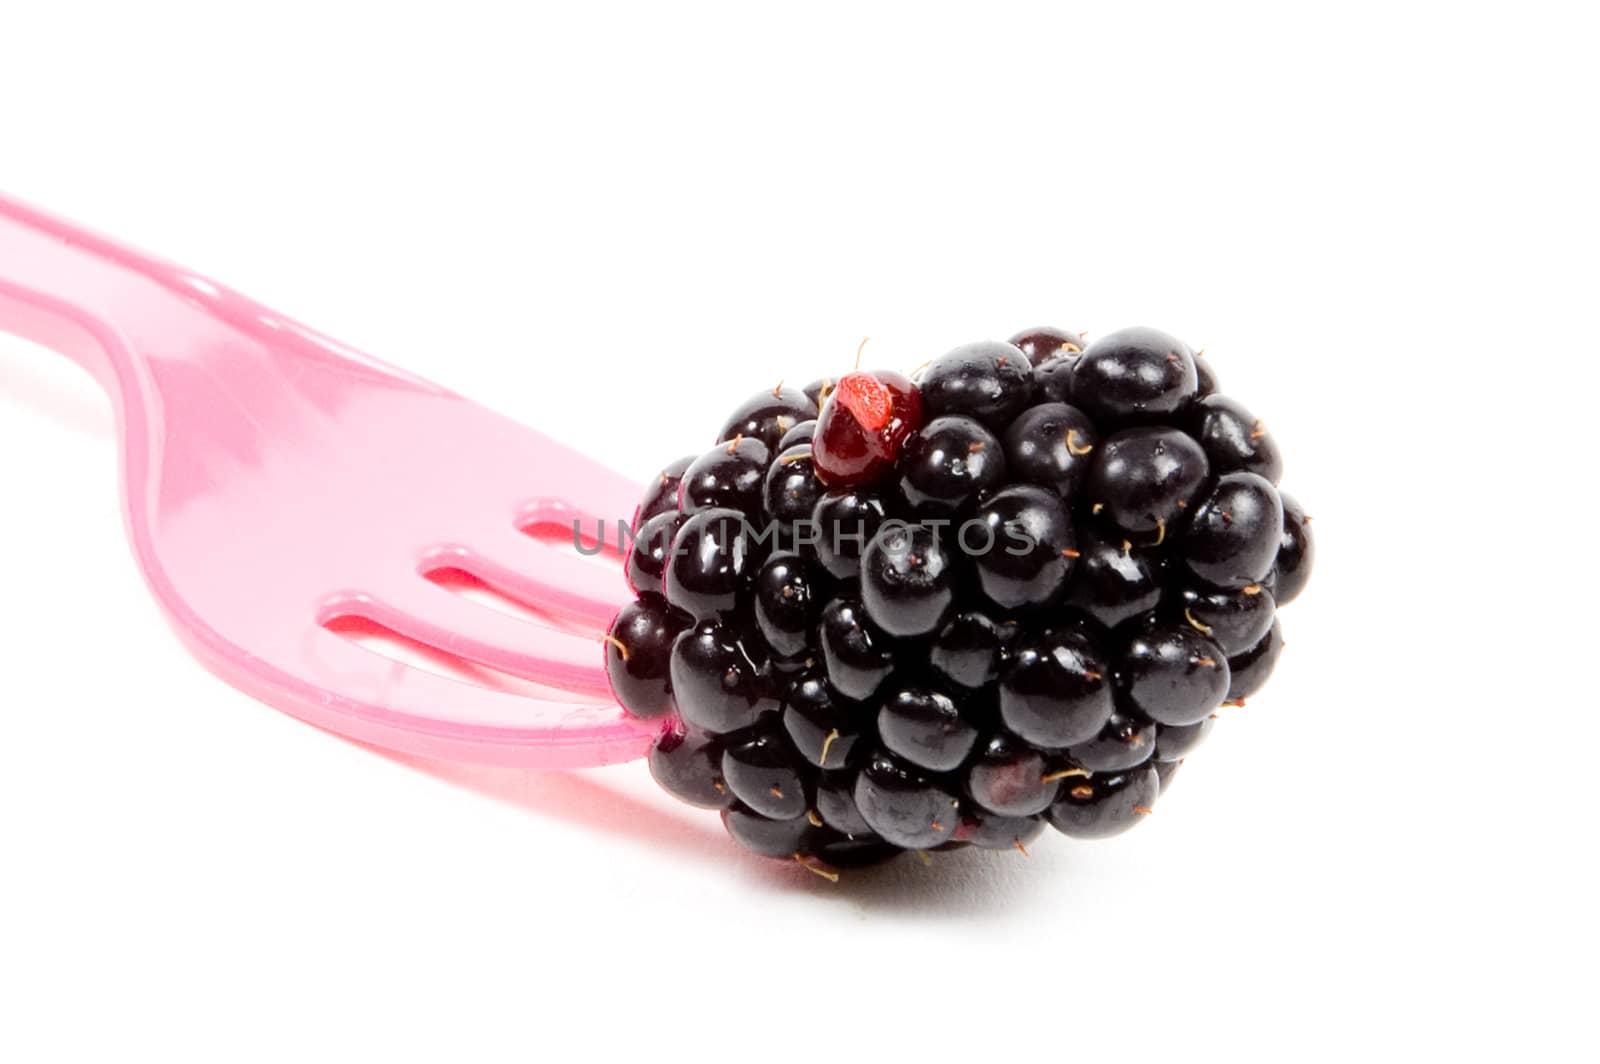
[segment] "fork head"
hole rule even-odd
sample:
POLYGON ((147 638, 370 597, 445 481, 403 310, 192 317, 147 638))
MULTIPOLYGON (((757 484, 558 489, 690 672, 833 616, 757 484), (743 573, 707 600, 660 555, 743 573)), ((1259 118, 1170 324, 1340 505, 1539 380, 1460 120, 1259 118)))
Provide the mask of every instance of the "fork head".
POLYGON ((617 524, 631 515, 638 487, 580 453, 446 390, 351 351, 212 282, 0 198, 0 330, 16 332, 78 358, 107 386, 119 411, 126 520, 135 555, 164 610, 193 651, 225 680, 283 710, 338 733, 410 754, 542 767, 594 765, 637 757, 647 749, 653 729, 626 717, 610 697, 600 640, 606 624, 629 596, 619 562, 617 524), (483 683, 441 674, 375 652, 344 634, 348 618, 358 618, 482 670, 483 683), (461 571, 532 611, 521 618, 462 597, 430 576, 461 571), (591 558, 578 550, 573 528, 601 535, 607 549, 591 558), (496 675, 532 682, 534 690, 492 681, 496 675))

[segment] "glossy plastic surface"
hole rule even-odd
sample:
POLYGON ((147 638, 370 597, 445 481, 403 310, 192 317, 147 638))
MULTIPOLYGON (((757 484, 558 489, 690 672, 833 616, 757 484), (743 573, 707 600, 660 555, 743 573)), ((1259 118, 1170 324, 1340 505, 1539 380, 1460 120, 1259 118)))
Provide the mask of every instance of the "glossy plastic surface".
POLYGON ((608 565, 581 556, 570 543, 571 522, 630 517, 639 487, 575 451, 432 384, 362 355, 194 274, 0 196, 0 329, 56 349, 87 367, 112 396, 120 427, 125 518, 134 554, 162 608, 195 654, 225 680, 289 714, 361 741, 426 756, 536 767, 574 767, 628 760, 646 752, 651 729, 627 718, 610 698, 599 635, 629 594, 615 554, 608 565), (442 651, 560 691, 548 699, 465 682, 385 657, 325 627, 343 616, 363 618, 442 651), (440 568, 459 569, 551 618, 540 625, 464 598, 425 577, 440 568), (521 530, 540 521, 568 530, 564 543, 538 541, 521 530))

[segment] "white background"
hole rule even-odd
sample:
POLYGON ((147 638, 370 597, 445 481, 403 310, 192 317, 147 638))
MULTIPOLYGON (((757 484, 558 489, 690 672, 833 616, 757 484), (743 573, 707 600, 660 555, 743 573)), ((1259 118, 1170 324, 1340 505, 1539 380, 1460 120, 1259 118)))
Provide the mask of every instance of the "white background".
POLYGON ((1594 564, 1597 236, 1593 33, 1581 4, 611 5, 74 4, 6 3, 0 23, 0 187, 217 277, 298 318, 572 442, 642 480, 662 461, 705 444, 725 411, 758 387, 840 371, 867 334, 869 362, 906 369, 954 344, 1048 321, 1094 332, 1152 323, 1206 348, 1227 389, 1268 419, 1290 459, 1285 485, 1316 517, 1320 570, 1285 618, 1290 645, 1270 688, 1224 722, 1141 830, 1101 845, 1045 836, 1030 857, 961 853, 854 877, 839 886, 737 852, 714 819, 659 795, 640 765, 552 776, 402 762, 308 728, 229 689, 187 658, 146 595, 121 536, 109 406, 82 373, 52 354, 0 337, 0 723, 0 1059, 884 1059, 1593 1059, 1595 805, 1586 782, 1596 747, 1594 564))

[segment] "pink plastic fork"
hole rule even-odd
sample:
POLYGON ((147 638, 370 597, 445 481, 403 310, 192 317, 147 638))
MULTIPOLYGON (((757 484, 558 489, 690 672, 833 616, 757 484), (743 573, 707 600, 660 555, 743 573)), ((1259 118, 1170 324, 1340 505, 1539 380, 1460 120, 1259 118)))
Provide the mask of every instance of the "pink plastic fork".
POLYGON ((227 682, 303 720, 365 742, 425 756, 537 767, 578 767, 628 760, 646 751, 652 730, 626 717, 610 698, 599 636, 628 593, 614 554, 606 568, 566 545, 537 540, 521 531, 533 525, 584 526, 631 515, 639 488, 585 456, 426 381, 354 352, 203 277, 0 196, 0 329, 53 348, 83 365, 111 394, 120 429, 125 522, 137 561, 166 615, 195 654, 227 682), (461 659, 558 689, 565 697, 546 699, 460 681, 383 656, 328 628, 330 621, 358 617, 461 659), (462 597, 426 578, 440 569, 459 569, 552 619, 538 625, 462 597))

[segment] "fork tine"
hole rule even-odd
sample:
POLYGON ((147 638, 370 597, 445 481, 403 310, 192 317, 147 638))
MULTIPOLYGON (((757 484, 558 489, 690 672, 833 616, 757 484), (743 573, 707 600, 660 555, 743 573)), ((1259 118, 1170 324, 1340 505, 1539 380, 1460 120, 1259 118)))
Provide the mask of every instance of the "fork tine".
POLYGON ((444 546, 428 552, 423 561, 423 572, 441 568, 460 568, 501 593, 543 612, 604 631, 624 604, 633 597, 625 581, 621 566, 613 556, 605 556, 599 561, 582 557, 575 549, 542 543, 508 525, 473 537, 469 544, 444 546))
POLYGON ((627 717, 618 705, 535 699, 452 679, 384 656, 319 626, 313 626, 305 643, 302 673, 281 686, 255 692, 272 704, 311 723, 365 742, 421 756, 544 769, 591 767, 634 760, 645 753, 658 726, 627 717))
POLYGON ((516 618, 458 595, 418 577, 381 593, 364 593, 337 597, 323 608, 320 619, 325 622, 339 616, 358 616, 445 652, 512 675, 585 696, 611 699, 610 687, 603 667, 604 657, 598 640, 516 618))
MULTIPOLYGON (((616 521, 630 521, 644 492, 643 485, 619 474, 609 468, 587 460, 556 470, 546 457, 540 464, 541 475, 554 487, 558 476, 568 478, 567 489, 523 499, 517 510, 516 524, 520 528, 540 526, 557 532, 565 538, 576 528, 588 533, 599 528, 614 532, 616 521)), ((605 547, 615 552, 619 546, 615 536, 605 535, 605 547)))

